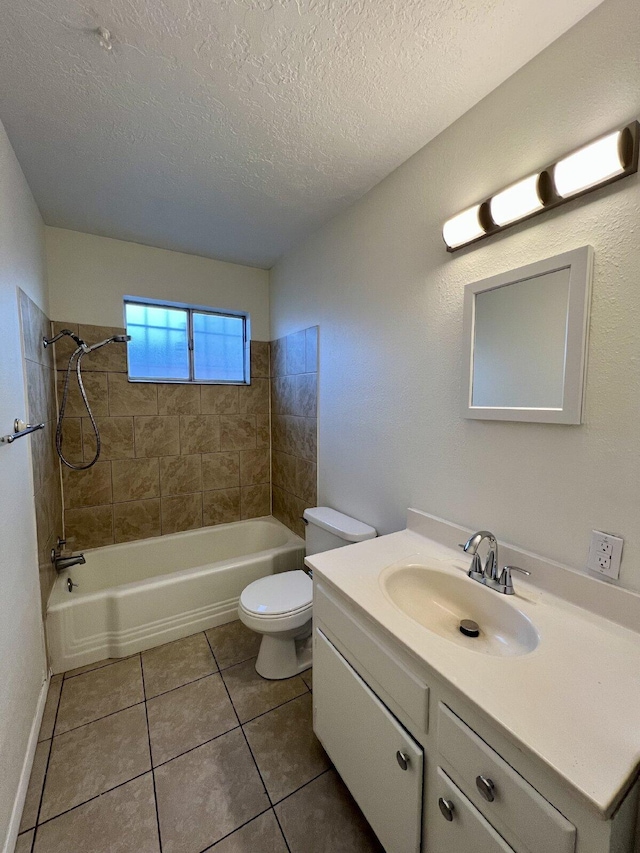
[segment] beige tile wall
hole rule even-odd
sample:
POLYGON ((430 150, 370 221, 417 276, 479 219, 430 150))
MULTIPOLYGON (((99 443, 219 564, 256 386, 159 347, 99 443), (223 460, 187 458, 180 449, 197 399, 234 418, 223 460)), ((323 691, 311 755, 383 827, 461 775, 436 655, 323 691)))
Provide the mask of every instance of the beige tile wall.
POLYGON ((304 537, 304 525, 301 519, 304 509, 317 504, 317 381, 318 359, 318 327, 312 327, 271 342, 272 458, 273 515, 299 535, 304 537))
POLYGON ((27 387, 27 418, 30 423, 45 422, 45 429, 20 440, 30 442, 32 462, 41 596, 43 614, 56 574, 50 559, 50 553, 63 529, 60 471, 55 446, 56 410, 55 374, 52 351, 43 347, 42 338, 51 336, 51 325, 49 319, 31 299, 19 290, 25 378, 27 387))
MULTIPOLYGON (((254 341, 251 345, 251 386, 186 385, 127 382, 126 346, 112 343, 82 359, 85 386, 101 433, 101 457, 93 468, 79 472, 63 467, 65 533, 70 546, 78 550, 271 514, 270 402, 270 371, 269 342, 254 341)), ((95 451, 93 432, 76 385, 72 381, 64 430, 64 449, 71 461, 90 461, 95 451)), ((124 331, 120 329, 55 322, 54 331, 69 328, 90 344, 124 331)), ((62 392, 64 369, 74 345, 67 337, 56 345, 56 366, 58 370, 58 399, 62 392)))

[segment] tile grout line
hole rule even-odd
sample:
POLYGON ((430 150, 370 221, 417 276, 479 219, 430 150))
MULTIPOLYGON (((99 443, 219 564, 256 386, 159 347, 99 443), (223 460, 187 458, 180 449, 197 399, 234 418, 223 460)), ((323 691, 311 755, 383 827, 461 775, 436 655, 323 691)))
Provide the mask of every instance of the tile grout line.
MULTIPOLYGON (((37 823, 37 826, 43 825, 52 821, 63 815, 83 806, 92 801, 125 785, 153 771, 151 756, 151 751, 149 734, 148 717, 147 718, 147 732, 149 741, 150 761, 150 768, 142 773, 138 774, 91 797, 45 820, 37 823)), ((146 701, 144 701, 120 710, 127 710, 142 704, 146 705, 146 701)), ((144 694, 144 679, 141 660, 140 659, 141 676, 142 680, 143 692, 144 694)), ((91 724, 87 723, 68 731, 73 731, 91 724)), ((112 716, 120 711, 117 711, 103 717, 97 719, 104 719, 109 716, 112 716)), ((154 800, 155 798, 155 780, 154 782, 154 800)), ((38 820, 39 818, 41 805, 38 812, 38 820)), ((59 705, 56 714, 56 721, 59 708, 59 705)), ((43 793, 44 791, 44 783, 43 785, 43 793)), ((53 743, 53 736, 52 738, 52 745, 53 743)), ((42 801, 42 794, 41 796, 41 803, 42 801)), ((65 732, 61 734, 67 734, 65 732)), ((45 782, 46 780, 46 774, 45 776, 45 782)), ((34 843, 35 841, 35 835, 34 837, 34 843)), ((60 735, 55 736, 59 737, 60 735)))
POLYGON ((215 853, 214 848, 238 831, 246 826, 253 821, 264 815, 268 812, 272 810, 271 806, 268 807, 240 825, 213 843, 200 851, 198 853, 215 853))
POLYGON ((189 685, 213 676, 222 674, 217 670, 204 676, 200 676, 184 683, 176 687, 171 688, 160 693, 148 697, 145 701, 151 701, 162 696, 165 696, 180 689, 189 685))
MULTIPOLYGON (((242 723, 241 723, 234 703, 225 681, 222 677, 222 681, 232 706, 240 725, 240 729, 246 745, 248 749, 261 782, 279 828, 286 847, 288 852, 291 853, 291 850, 277 815, 274 810, 272 801, 254 755, 252 751, 242 723)), ((208 637, 205 632, 206 638, 210 648, 216 664, 218 663, 214 652, 208 637)))
MULTIPOLYGON (((233 708, 234 713, 238 719, 238 721, 240 724, 240 730, 249 751, 249 755, 250 755, 252 759, 261 782, 268 800, 271 804, 271 810, 275 819, 283 839, 285 846, 287 849, 288 853, 291 853, 291 848, 288 841, 281 824, 277 814, 273 806, 274 806, 266 786, 259 767, 248 740, 246 733, 244 729, 244 724, 240 722, 240 718, 237 711, 230 693, 226 683, 223 676, 222 681, 228 696, 231 703, 231 707, 233 708)), ((218 659, 217 659, 209 638, 205 631, 205 636, 210 649, 216 664, 218 663, 218 659)), ((307 690, 309 690, 308 686, 304 680, 302 682, 307 690)), ((252 718, 257 720, 257 717, 252 718)), ((301 693, 300 696, 305 695, 301 693)), ((295 699, 300 698, 296 696, 295 699)), ((249 657, 248 660, 252 660, 249 657)), ((281 707, 280 705, 276 707, 281 707)), ((271 710, 276 710, 272 708, 271 710)))
MULTIPOLYGON (((131 655, 113 660, 101 666, 94 669, 88 670, 86 672, 78 673, 74 675, 64 677, 64 681, 90 674, 99 670, 103 670, 109 667, 114 665, 131 659, 137 656, 141 657, 144 652, 153 650, 156 648, 160 648, 164 645, 169 645, 174 642, 181 642, 182 639, 187 639, 192 636, 197 636, 198 633, 205 633, 204 632, 198 632, 196 634, 190 635, 188 637, 179 639, 166 644, 161 644, 161 646, 154 647, 151 649, 146 649, 141 652, 135 653, 131 655)), ((215 671, 204 676, 200 676, 177 687, 171 688, 153 696, 149 697, 149 699, 153 699, 166 694, 167 693, 172 692, 186 685, 203 679, 212 675, 219 674, 222 670, 215 670, 215 671)), ((110 713, 116 713, 115 711, 110 713)), ((139 703, 133 703, 136 704, 141 704, 139 703)), ((227 669, 231 667, 226 667, 227 669)))
POLYGON ((145 714, 149 751, 149 756, 151 768, 154 802, 158 837, 159 853, 162 853, 162 842, 159 817, 157 793, 152 749, 151 742, 146 693, 146 689, 143 664, 142 660, 142 656, 140 653, 140 667, 143 691, 145 714))
POLYGON ((246 745, 248 749, 257 772, 266 794, 268 800, 286 846, 288 853, 291 853, 291 849, 274 808, 273 807, 273 802, 265 784, 264 779, 250 745, 243 725, 241 725, 240 729, 246 745))
POLYGON ((141 778, 152 771, 148 770, 133 777, 110 788, 68 808, 63 811, 48 818, 38 823, 38 827, 48 824, 56 820, 60 817, 78 809, 130 783, 141 778))
POLYGON ((311 692, 305 684, 305 691, 280 703, 269 709, 260 713, 241 723, 242 726, 247 725, 265 716, 273 711, 278 710, 293 702, 311 692))
POLYGON ((58 738, 62 736, 78 730, 97 722, 108 718, 122 712, 122 711, 129 710, 140 705, 144 704, 145 700, 144 699, 140 701, 111 712, 102 716, 86 722, 72 728, 53 735, 52 739, 58 738))
POLYGON ((37 813, 33 836, 31 846, 31 853, 35 850, 35 846, 37 838, 38 830, 40 823, 40 817, 43 803, 46 784, 53 748, 54 735, 64 686, 64 676, 61 682, 60 691, 57 702, 54 718, 51 737, 51 742, 45 770, 37 813))
MULTIPOLYGON (((111 659, 108 662, 96 667, 92 669, 88 669, 83 672, 76 673, 70 676, 67 672, 63 673, 63 681, 89 674, 127 660, 128 660, 142 653, 139 652, 119 658, 111 659)), ((87 666, 92 666, 91 664, 87 664, 87 666)), ((95 663, 100 663, 99 661, 95 663)), ((68 671, 72 672, 73 670, 68 671)))
MULTIPOLYGON (((288 853, 292 853, 289 845, 273 807, 270 797, 256 761, 241 723, 234 703, 225 681, 224 678, 221 679, 227 693, 230 702, 239 724, 240 730, 250 754, 269 803, 270 803, 270 808, 273 813, 279 828, 288 853)), ((217 666, 218 662, 209 639, 205 631, 205 637, 217 666)))
POLYGON ((335 769, 334 765, 332 763, 331 766, 322 771, 280 799, 273 803, 272 809, 283 803, 291 797, 298 793, 306 787, 319 779, 326 774, 335 769))
POLYGON ((238 724, 227 730, 194 746, 187 749, 180 753, 154 765, 154 770, 165 766, 171 762, 198 749, 203 746, 211 743, 216 740, 221 738, 230 733, 238 730, 242 726, 238 724))

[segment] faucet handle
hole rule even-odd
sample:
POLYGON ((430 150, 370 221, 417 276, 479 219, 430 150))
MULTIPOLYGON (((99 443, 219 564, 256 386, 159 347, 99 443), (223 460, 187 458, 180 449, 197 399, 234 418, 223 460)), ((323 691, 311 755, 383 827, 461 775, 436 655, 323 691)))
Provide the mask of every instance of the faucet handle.
POLYGON ((510 572, 514 571, 525 575, 529 577, 531 573, 528 571, 516 566, 504 566, 502 572, 510 572))
POLYGON ((507 565, 503 567, 499 580, 500 590, 506 594, 514 594, 514 589, 512 581, 511 573, 515 571, 530 577, 530 572, 519 567, 507 565))

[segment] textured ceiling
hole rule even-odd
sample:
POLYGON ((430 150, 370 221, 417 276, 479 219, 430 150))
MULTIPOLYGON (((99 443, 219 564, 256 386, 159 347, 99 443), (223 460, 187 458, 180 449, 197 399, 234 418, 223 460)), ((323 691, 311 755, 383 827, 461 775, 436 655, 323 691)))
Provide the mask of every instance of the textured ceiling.
POLYGON ((94 0, 22 0, 0 4, 0 114, 47 224, 266 267, 301 238, 365 192, 593 8, 600 0, 359 0, 94 0), (101 48, 93 31, 99 24, 111 30, 115 45, 110 53, 101 48))

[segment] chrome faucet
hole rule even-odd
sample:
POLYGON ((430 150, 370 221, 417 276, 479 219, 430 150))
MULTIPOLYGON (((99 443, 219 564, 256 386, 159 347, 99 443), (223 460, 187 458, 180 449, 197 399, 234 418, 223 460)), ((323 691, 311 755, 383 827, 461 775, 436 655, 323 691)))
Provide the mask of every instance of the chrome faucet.
POLYGON ((484 530, 476 533, 463 545, 460 545, 465 552, 470 554, 473 558, 471 566, 469 570, 469 576, 484 583, 488 579, 495 580, 497 571, 498 559, 498 545, 496 537, 489 531, 484 530), (489 542, 489 549, 484 566, 478 553, 478 548, 485 539, 489 542))
POLYGON ((62 551, 62 546, 66 545, 66 540, 58 538, 56 547, 51 549, 51 562, 54 566, 57 572, 62 572, 67 570, 76 565, 84 565, 86 562, 84 555, 80 554, 73 556, 63 556, 62 551))
POLYGON ((496 538, 491 532, 484 530, 473 534, 466 543, 460 545, 464 552, 470 554, 473 558, 468 573, 469 577, 503 594, 511 595, 515 592, 512 581, 511 573, 515 571, 529 576, 530 572, 515 566, 504 566, 502 570, 499 569, 498 554, 498 543, 496 538), (486 539, 489 544, 489 549, 484 566, 478 553, 479 546, 486 539))
POLYGON ((65 557, 61 555, 55 557, 53 561, 56 571, 61 572, 65 571, 76 565, 84 565, 86 562, 85 558, 83 554, 65 557))

